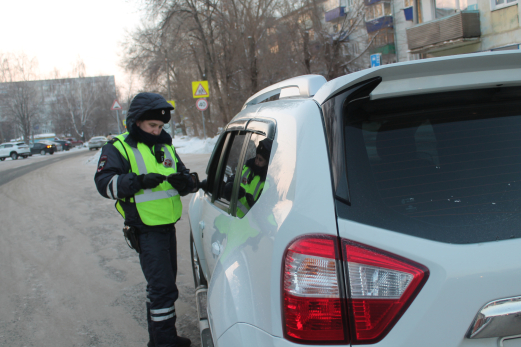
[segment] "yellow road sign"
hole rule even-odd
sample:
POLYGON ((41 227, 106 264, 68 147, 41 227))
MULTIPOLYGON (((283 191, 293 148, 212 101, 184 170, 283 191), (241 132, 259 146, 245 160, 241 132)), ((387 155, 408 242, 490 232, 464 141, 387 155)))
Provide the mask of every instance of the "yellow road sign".
POLYGON ((208 81, 192 81, 192 85, 193 97, 196 98, 205 98, 210 96, 209 91, 208 81))
POLYGON ((175 109, 175 101, 173 100, 168 100, 167 102, 170 103, 175 109))

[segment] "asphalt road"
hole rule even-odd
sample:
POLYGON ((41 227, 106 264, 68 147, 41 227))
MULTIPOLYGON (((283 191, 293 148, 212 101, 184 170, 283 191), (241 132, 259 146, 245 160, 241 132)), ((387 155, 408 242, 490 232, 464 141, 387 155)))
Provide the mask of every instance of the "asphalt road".
MULTIPOLYGON (((85 150, 74 150, 69 153, 57 153, 53 156, 34 156, 28 159, 8 160, 0 162, 0 293, 0 346, 12 347, 49 346, 57 347, 102 346, 145 346, 148 341, 145 307, 145 280, 140 268, 137 254, 126 245, 121 229, 124 222, 113 207, 113 201, 100 197, 92 180, 97 164, 90 160, 96 153, 85 150)), ((178 253, 178 285, 181 295, 176 303, 178 334, 191 338, 193 346, 200 346, 189 247, 189 227, 186 212, 190 196, 182 198, 184 206, 182 218, 177 225, 178 253)), ((209 155, 197 155, 181 154, 181 158, 192 171, 198 172, 201 179, 205 178, 205 170, 209 155)))

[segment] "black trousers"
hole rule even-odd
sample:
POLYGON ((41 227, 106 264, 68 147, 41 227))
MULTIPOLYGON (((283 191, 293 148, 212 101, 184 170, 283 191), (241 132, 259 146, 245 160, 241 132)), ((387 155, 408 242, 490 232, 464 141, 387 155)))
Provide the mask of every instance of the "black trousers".
POLYGON ((149 346, 162 347, 176 347, 177 332, 175 327, 176 317, 176 313, 174 304, 178 297, 178 290, 176 285, 177 263, 176 236, 174 226, 172 231, 167 233, 151 231, 139 235, 141 251, 139 258, 143 272, 147 282, 147 300, 146 304, 147 310, 148 329, 150 338, 149 346))

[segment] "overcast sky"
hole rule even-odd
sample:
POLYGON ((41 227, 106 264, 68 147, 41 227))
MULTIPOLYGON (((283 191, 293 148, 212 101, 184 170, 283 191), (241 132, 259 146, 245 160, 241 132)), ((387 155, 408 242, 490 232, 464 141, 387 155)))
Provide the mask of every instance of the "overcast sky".
POLYGON ((126 30, 131 30, 139 25, 140 19, 137 0, 91 0, 87 1, 61 0, 27 0, 23 1, 5 0, 0 4, 0 51, 4 53, 10 52, 15 53, 24 52, 30 57, 36 57, 39 63, 40 74, 49 75, 55 67, 64 75, 72 70, 72 66, 79 56, 83 59, 89 76, 100 75, 115 75, 116 84, 126 89, 124 85, 128 79, 123 70, 117 66, 122 54, 122 49, 120 44, 124 39, 126 30))

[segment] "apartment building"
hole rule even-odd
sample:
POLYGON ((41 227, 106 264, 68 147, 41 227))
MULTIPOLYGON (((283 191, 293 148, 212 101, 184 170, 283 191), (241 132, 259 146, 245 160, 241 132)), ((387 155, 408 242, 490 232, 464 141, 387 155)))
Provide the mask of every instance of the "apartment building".
POLYGON ((393 13, 395 21, 395 29, 397 33, 398 61, 488 51, 519 49, 521 42, 521 29, 519 22, 521 11, 519 7, 519 0, 395 0, 393 13))

